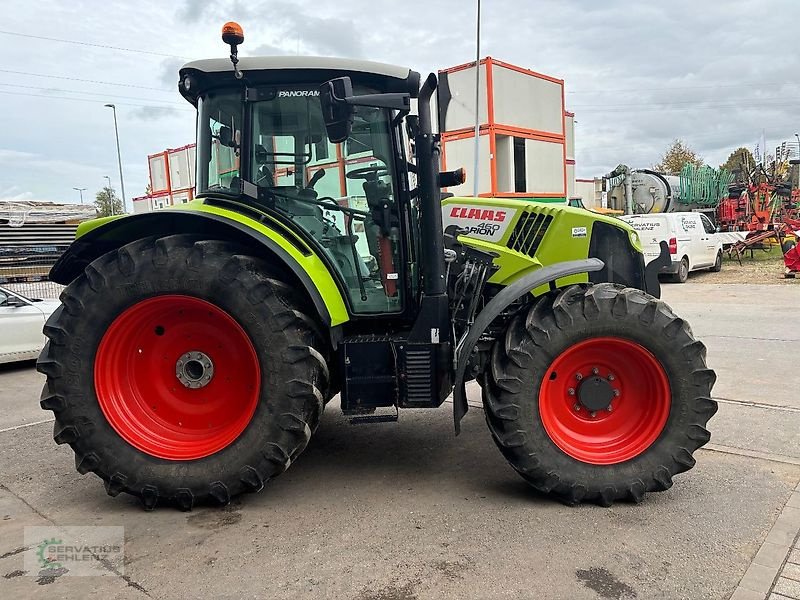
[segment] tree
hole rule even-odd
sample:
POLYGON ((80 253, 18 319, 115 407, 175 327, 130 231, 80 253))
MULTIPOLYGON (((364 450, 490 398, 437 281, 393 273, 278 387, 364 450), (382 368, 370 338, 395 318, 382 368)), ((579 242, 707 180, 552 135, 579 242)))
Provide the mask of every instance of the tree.
POLYGON ((727 160, 720 167, 720 169, 725 169, 733 173, 737 181, 746 181, 749 174, 755 166, 755 160, 750 150, 744 147, 739 147, 731 153, 727 160))
POLYGON ((124 213, 124 208, 121 200, 111 187, 105 187, 96 193, 96 199, 94 203, 98 216, 101 217, 115 215, 119 215, 124 213))
POLYGON ((679 174, 685 164, 690 163, 698 167, 704 164, 703 159, 699 156, 680 139, 675 139, 668 148, 662 157, 660 162, 653 166, 653 170, 663 173, 675 175, 679 174))

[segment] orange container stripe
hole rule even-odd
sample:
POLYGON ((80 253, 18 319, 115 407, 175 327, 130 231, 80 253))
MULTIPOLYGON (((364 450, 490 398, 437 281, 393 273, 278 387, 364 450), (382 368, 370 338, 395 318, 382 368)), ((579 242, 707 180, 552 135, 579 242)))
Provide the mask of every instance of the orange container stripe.
POLYGON ((564 80, 553 77, 508 63, 494 59, 493 60, 493 64, 524 74, 546 80, 563 86, 564 80))
POLYGON ((541 139, 545 141, 550 141, 560 143, 565 141, 565 136, 561 134, 557 133, 531 129, 520 127, 497 124, 493 128, 501 134, 512 135, 519 137, 523 137, 535 139, 541 139))
POLYGON ((520 192, 504 192, 497 195, 498 197, 521 198, 563 198, 565 194, 555 193, 548 193, 526 192, 518 193, 520 192))
MULTIPOLYGON (((471 68, 475 66, 475 61, 470 61, 472 62, 465 63, 439 71, 439 73, 451 73, 471 68)), ((487 60, 491 60, 491 57, 487 57, 480 60, 480 64, 486 64, 487 60)))

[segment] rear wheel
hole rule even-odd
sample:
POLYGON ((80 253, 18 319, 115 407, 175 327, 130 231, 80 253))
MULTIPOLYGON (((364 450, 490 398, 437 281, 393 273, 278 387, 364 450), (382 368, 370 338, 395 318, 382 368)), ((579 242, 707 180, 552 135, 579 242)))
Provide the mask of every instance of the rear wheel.
POLYGON ((289 286, 271 276, 264 262, 238 253, 235 247, 222 241, 202 241, 183 235, 137 241, 98 258, 62 293, 63 304, 49 320, 44 329, 49 340, 39 359, 38 369, 47 375, 41 405, 55 413, 55 442, 71 444, 79 471, 99 474, 111 496, 123 491, 141 498, 146 508, 169 502, 187 510, 197 503, 226 503, 238 493, 260 490, 266 481, 282 472, 305 447, 319 420, 328 383, 324 346, 315 323, 306 315, 306 303, 289 286))
POLYGON ((705 346, 694 339, 688 325, 661 302, 639 290, 607 284, 592 286, 574 286, 539 299, 526 313, 513 318, 503 339, 496 341, 484 376, 483 397, 487 422, 496 443, 511 465, 536 489, 553 494, 567 503, 590 502, 608 505, 619 499, 642 500, 646 492, 670 488, 673 476, 694 466, 693 452, 711 438, 705 426, 718 407, 709 395, 716 375, 705 366, 705 346))
POLYGON ((679 283, 685 283, 688 279, 689 271, 690 267, 689 263, 688 258, 684 256, 681 261, 679 265, 678 270, 672 277, 672 281, 679 283))

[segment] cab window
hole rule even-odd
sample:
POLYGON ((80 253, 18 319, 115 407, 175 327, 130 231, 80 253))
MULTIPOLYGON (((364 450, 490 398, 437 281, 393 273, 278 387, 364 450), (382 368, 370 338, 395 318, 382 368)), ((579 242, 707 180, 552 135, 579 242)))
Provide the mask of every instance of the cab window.
MULTIPOLYGON (((351 137, 343 143, 335 145, 328 141, 316 90, 292 89, 263 94, 264 99, 253 103, 252 116, 253 130, 249 179, 257 185, 259 202, 285 214, 315 240, 320 251, 326 254, 345 283, 354 312, 368 314, 393 313, 403 310, 403 258, 400 247, 400 215, 395 193, 396 174, 394 168, 390 121, 392 116, 389 110, 357 106, 351 137)), ((357 93, 370 93, 375 91, 362 90, 357 93)))

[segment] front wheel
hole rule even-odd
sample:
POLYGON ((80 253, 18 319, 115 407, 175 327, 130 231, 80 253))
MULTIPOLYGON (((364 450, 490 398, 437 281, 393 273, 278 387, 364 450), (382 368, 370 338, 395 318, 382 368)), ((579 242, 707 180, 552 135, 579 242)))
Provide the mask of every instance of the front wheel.
POLYGON ((713 272, 720 272, 722 268, 722 261, 723 259, 722 254, 722 250, 721 250, 717 253, 716 257, 715 262, 711 269, 709 269, 713 272))
POLYGON ((619 499, 642 500, 646 492, 669 489, 674 475, 694 467, 693 452, 711 439, 705 425, 718 409, 710 394, 716 375, 705 366, 705 346, 693 338, 690 328, 663 303, 639 290, 607 284, 593 286, 574 286, 539 299, 527 312, 511 319, 505 335, 496 342, 484 376, 483 397, 487 422, 496 443, 513 468, 536 489, 553 494, 567 503, 590 502, 608 505, 619 499))

